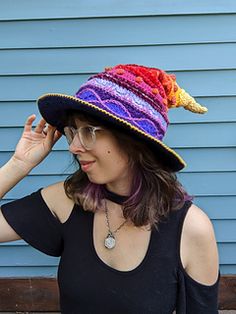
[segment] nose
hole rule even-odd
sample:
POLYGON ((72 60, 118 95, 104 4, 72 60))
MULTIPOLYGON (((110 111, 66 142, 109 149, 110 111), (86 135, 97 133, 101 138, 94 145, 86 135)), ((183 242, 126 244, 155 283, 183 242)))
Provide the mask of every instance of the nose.
POLYGON ((84 152, 87 150, 83 147, 78 135, 74 136, 74 137, 70 145, 69 146, 69 151, 74 154, 76 154, 80 152, 84 152))

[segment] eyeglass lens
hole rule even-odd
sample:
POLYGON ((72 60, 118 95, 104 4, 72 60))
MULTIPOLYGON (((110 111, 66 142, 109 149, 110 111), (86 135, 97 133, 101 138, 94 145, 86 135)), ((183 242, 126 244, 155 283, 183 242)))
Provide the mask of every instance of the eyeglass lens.
POLYGON ((65 127, 64 129, 67 140, 69 144, 70 145, 74 139, 74 138, 77 134, 81 143, 86 149, 91 149, 93 146, 96 140, 96 136, 94 131, 93 131, 92 127, 88 126, 84 126, 86 127, 81 127, 77 130, 72 127, 65 127))

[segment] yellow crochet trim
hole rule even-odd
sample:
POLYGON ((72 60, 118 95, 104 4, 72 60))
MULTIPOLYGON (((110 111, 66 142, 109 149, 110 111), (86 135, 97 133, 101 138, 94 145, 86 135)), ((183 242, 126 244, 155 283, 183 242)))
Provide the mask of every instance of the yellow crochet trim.
POLYGON ((127 125, 130 128, 141 134, 150 139, 158 143, 159 144, 171 153, 184 165, 184 168, 187 165, 183 159, 173 150, 166 145, 161 141, 144 132, 136 127, 132 125, 128 122, 120 118, 119 118, 112 114, 90 103, 79 99, 73 96, 62 94, 53 93, 49 93, 43 95, 38 98, 37 102, 40 100, 38 99, 42 99, 48 96, 55 96, 70 99, 77 102, 82 103, 99 111, 104 113, 105 115, 109 116, 122 123, 127 125))
POLYGON ((194 98, 190 95, 183 89, 179 87, 176 93, 176 104, 173 106, 170 107, 177 107, 181 106, 185 108, 184 109, 188 110, 194 113, 205 114, 208 110, 207 108, 197 103, 194 98))

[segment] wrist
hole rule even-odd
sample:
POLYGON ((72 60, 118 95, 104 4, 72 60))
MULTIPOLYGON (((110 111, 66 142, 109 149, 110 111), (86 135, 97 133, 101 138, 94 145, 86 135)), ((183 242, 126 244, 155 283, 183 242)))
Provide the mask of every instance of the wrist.
POLYGON ((8 162, 11 167, 17 170, 17 172, 23 176, 24 176, 28 175, 33 168, 33 167, 26 163, 24 161, 17 158, 13 155, 9 161, 8 162))
POLYGON ((0 199, 2 199, 4 195, 10 191, 13 187, 25 177, 27 176, 30 171, 30 167, 28 166, 23 162, 14 157, 15 158, 12 158, 5 164, 0 168, 0 199))

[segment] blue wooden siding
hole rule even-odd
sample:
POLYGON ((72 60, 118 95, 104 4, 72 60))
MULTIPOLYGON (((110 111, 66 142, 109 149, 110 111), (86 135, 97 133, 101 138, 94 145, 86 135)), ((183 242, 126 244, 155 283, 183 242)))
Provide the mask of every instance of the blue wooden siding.
MULTIPOLYGON (((0 167, 9 159, 21 134, 26 117, 33 112, 39 116, 35 101, 39 95, 49 92, 57 92, 73 94, 87 77, 102 70, 106 66, 122 63, 139 63, 162 68, 177 75, 177 82, 210 109, 206 115, 195 115, 182 109, 172 109, 169 113, 171 123, 165 142, 176 150, 189 164, 178 176, 188 191, 196 196, 195 203, 207 212, 214 225, 220 256, 221 272, 227 274, 236 274, 236 107, 236 1, 196 1, 192 0, 166 1, 116 1, 104 0, 98 1, 40 1, 40 6, 29 0, 0 2, 0 167)), ((21 240, 13 242, 0 244, 0 276, 6 277, 19 276, 55 276, 59 259, 51 257, 39 252, 21 240)), ((55 145, 51 155, 4 197, 0 204, 19 198, 39 188, 64 179, 74 169, 69 166, 71 160, 64 138, 55 145)))

